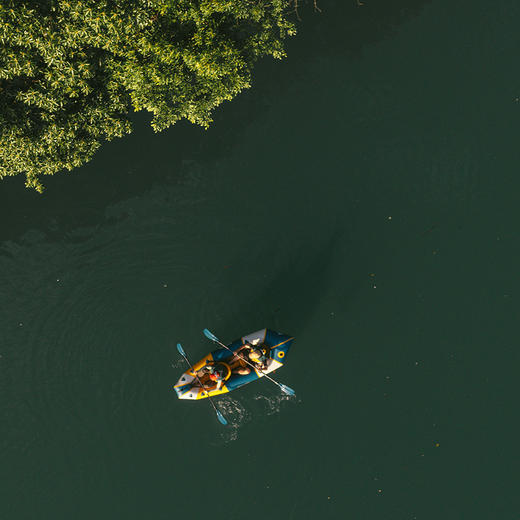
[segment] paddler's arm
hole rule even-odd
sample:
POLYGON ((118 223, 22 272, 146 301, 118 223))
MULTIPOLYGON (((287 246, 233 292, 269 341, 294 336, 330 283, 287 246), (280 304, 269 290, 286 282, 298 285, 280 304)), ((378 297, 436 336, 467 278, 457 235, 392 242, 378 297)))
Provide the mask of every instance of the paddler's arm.
POLYGON ((203 368, 198 369, 200 370, 194 372, 199 378, 203 377, 206 373, 206 366, 201 367, 203 368))
POLYGON ((232 360, 234 360, 243 356, 238 354, 243 350, 247 348, 251 348, 247 345, 245 344, 241 346, 235 351, 234 350, 234 354, 231 359, 232 360))

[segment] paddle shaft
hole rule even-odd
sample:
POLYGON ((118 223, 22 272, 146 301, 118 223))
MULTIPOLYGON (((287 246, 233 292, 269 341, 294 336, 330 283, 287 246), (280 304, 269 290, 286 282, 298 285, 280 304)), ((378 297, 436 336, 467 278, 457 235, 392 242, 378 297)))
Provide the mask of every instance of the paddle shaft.
POLYGON ((191 371, 193 372, 203 391, 207 396, 213 407, 218 416, 219 412, 211 397, 205 388, 200 379, 196 371, 193 370, 193 367, 188 358, 186 354, 184 353, 185 354, 181 354, 184 358, 187 363, 190 367, 191 371))
MULTIPOLYGON (((281 388, 283 388, 280 383, 279 383, 273 379, 267 374, 261 370, 258 369, 251 363, 246 359, 242 358, 244 361, 254 369, 259 372, 263 374, 263 375, 281 388)), ((236 353, 233 351, 228 347, 219 341, 217 340, 213 340, 215 341, 221 346, 228 350, 234 354, 236 353)), ((251 345, 248 341, 248 346, 251 345)))

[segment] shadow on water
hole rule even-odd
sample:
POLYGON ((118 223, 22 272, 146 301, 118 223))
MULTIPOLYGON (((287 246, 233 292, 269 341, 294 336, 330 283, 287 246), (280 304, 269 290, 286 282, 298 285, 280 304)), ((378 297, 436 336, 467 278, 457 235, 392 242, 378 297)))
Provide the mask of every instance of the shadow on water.
POLYGON ((221 330, 249 332, 265 327, 296 336, 300 335, 311 320, 317 305, 330 287, 337 262, 341 243, 345 236, 343 230, 335 229, 329 237, 301 247, 297 250, 291 252, 284 265, 256 296, 251 296, 234 314, 223 319, 221 330))
MULTIPOLYGON (((353 56, 359 53, 365 45, 391 37, 397 27, 419 13, 427 2, 423 0, 403 0, 397 4, 376 0, 366 0, 361 7, 354 2, 323 0, 318 4, 322 12, 314 12, 310 1, 300 9, 299 35, 288 42, 288 58, 280 62, 268 59, 259 62, 255 71, 253 88, 216 111, 212 127, 207 131, 184 122, 160 134, 154 134, 148 124, 149 118, 140 114, 134 116, 134 133, 126 138, 105 143, 90 163, 70 174, 60 174, 43 180, 47 189, 43 196, 24 188, 23 177, 3 179, 0 183, 0 241, 17 238, 30 229, 45 230, 50 240, 59 240, 66 232, 78 227, 98 225, 106 221, 105 210, 107 206, 140 194, 157 184, 176 181, 182 175, 183 161, 195 159, 211 162, 228 155, 241 137, 245 125, 261 116, 273 97, 288 96, 300 77, 304 77, 310 63, 321 55, 342 54, 353 56)), ((323 82, 308 86, 310 103, 314 95, 322 95, 319 90, 327 87, 323 82)))

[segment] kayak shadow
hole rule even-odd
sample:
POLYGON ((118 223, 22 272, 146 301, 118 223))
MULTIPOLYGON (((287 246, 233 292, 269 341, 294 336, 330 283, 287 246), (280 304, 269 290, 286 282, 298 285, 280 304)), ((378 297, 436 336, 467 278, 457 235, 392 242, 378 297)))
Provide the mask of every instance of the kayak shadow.
MULTIPOLYGON (((346 239, 344 231, 336 229, 327 237, 311 244, 306 243, 296 250, 290 252, 283 268, 278 271, 275 276, 268 280, 258 294, 249 294, 248 300, 241 307, 239 314, 223 317, 223 324, 220 330, 230 330, 230 336, 236 336, 236 332, 246 333, 265 327, 296 336, 301 335, 315 314, 316 308, 333 284, 336 270, 340 266, 341 258, 344 258, 346 239)), ((354 282, 352 290, 356 290, 354 282)))

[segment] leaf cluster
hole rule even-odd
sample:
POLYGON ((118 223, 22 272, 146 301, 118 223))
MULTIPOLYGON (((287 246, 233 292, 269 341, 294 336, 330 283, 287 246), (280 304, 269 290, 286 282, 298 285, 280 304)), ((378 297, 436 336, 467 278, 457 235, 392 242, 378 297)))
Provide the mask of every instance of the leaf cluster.
POLYGON ((268 55, 278 59, 284 56, 283 39, 296 31, 287 16, 288 0, 55 0, 41 1, 0 0, 0 178, 25 173, 27 186, 42 191, 41 176, 72 169, 89 161, 102 142, 132 132, 128 112, 144 110, 152 113, 152 127, 159 132, 183 118, 205 127, 210 124, 212 110, 226 100, 230 100, 250 85, 253 64, 258 58, 268 55))

